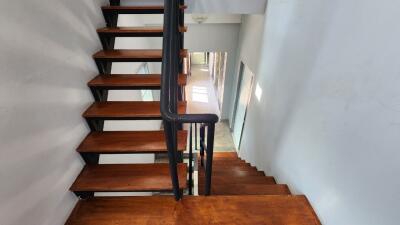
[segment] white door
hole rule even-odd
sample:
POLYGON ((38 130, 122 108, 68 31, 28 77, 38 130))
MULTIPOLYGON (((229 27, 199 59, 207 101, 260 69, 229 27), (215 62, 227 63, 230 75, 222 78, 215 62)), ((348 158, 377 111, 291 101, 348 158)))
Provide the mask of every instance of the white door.
POLYGON ((236 149, 239 150, 242 133, 243 127, 244 126, 247 107, 251 96, 252 90, 252 83, 254 75, 246 65, 242 64, 241 73, 239 76, 240 82, 238 90, 236 97, 236 108, 234 116, 233 139, 236 149))

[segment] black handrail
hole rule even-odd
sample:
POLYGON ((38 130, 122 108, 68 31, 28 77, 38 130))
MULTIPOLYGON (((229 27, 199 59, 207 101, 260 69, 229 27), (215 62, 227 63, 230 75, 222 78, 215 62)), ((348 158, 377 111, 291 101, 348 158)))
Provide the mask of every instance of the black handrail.
MULTIPOLYGON (((215 123, 218 122, 218 116, 214 114, 178 114, 178 98, 179 94, 178 75, 183 70, 183 64, 181 60, 180 53, 183 48, 183 33, 179 33, 179 26, 184 26, 184 17, 183 10, 179 7, 184 5, 184 0, 164 0, 164 16, 163 39, 163 49, 162 72, 161 82, 160 109, 164 125, 164 129, 166 137, 167 143, 170 170, 174 193, 177 200, 181 199, 181 193, 179 187, 179 183, 177 171, 177 161, 179 161, 177 153, 177 130, 184 123, 203 123, 208 124, 213 128, 215 123)), ((210 149, 207 153, 211 159, 207 164, 211 164, 206 170, 206 174, 208 182, 206 182, 206 194, 210 193, 212 156, 212 142, 210 149)), ((208 141, 213 142, 214 130, 210 129, 208 133, 213 135, 208 141)))

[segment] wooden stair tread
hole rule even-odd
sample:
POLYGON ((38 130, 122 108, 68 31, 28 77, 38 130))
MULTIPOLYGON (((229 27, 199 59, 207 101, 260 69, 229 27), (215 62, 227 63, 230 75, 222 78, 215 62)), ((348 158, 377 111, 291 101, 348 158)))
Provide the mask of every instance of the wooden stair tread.
MULTIPOLYGON (((253 166, 252 166, 248 163, 240 163, 242 162, 234 163, 224 163, 214 162, 213 160, 213 168, 219 168, 223 169, 221 168, 227 169, 227 170, 233 166, 239 166, 243 168, 251 168, 257 170, 257 168, 253 166)), ((200 163, 199 164, 200 166, 200 163)))
MULTIPOLYGON (((161 131, 115 131, 93 132, 89 133, 77 149, 78 152, 83 153, 117 154, 126 153, 166 153, 167 149, 164 131, 160 130, 161 131)), ((178 131, 178 151, 185 151, 187 142, 187 131, 181 130, 183 131, 178 131)))
MULTIPOLYGON (((160 5, 149 5, 145 6, 102 6, 101 8, 103 12, 103 13, 108 14, 112 13, 113 14, 163 14, 164 12, 164 6, 160 5)), ((180 8, 182 10, 186 9, 188 7, 185 5, 181 5, 180 8)))
MULTIPOLYGON (((169 165, 166 163, 158 164, 108 164, 86 165, 69 190, 76 192, 83 192, 87 191, 102 192, 132 191, 172 191, 172 185, 169 170, 169 165)), ((186 164, 178 164, 178 172, 180 185, 180 189, 186 188, 186 174, 187 168, 186 164)))
MULTIPOLYGON (((101 50, 94 54, 93 57, 96 60, 106 61, 121 62, 139 62, 143 61, 156 62, 161 62, 162 60, 162 50, 156 49, 120 49, 116 50, 101 50)), ((186 49, 182 49, 180 53, 180 57, 185 58, 183 57, 187 57, 188 53, 186 49)))
POLYGON ((213 167, 212 175, 215 176, 228 176, 235 177, 254 176, 265 176, 264 172, 260 171, 252 170, 234 169, 230 168, 231 169, 224 169, 226 168, 220 169, 214 169, 213 167))
MULTIPOLYGON (((229 176, 233 178, 237 177, 256 176, 265 176, 264 172, 258 170, 252 167, 237 165, 226 167, 220 167, 213 165, 212 173, 213 177, 218 176, 229 176)), ((199 173, 205 173, 203 169, 199 169, 199 173)))
MULTIPOLYGON (((213 176, 212 179, 212 185, 219 184, 236 184, 240 183, 245 184, 276 184, 274 177, 268 176, 255 176, 235 177, 233 178, 229 176, 213 176)), ((205 181, 205 175, 201 173, 199 173, 199 185, 202 185, 205 181)))
POLYGON ((213 159, 216 160, 235 159, 241 160, 238 156, 236 152, 216 152, 214 153, 213 154, 213 159))
MULTIPOLYGON (((154 37, 162 37, 163 35, 163 27, 153 26, 146 26, 144 27, 106 27, 98 29, 97 28, 97 33, 100 35, 105 35, 115 37, 142 37, 140 36, 147 37, 147 36, 154 37)), ((178 28, 180 32, 184 32, 188 31, 186 26, 178 28)))
MULTIPOLYGON (((289 195, 291 194, 287 185, 277 184, 269 185, 271 184, 232 184, 228 185, 220 184, 213 184, 211 190, 212 195, 289 195)), ((204 194, 204 186, 199 186, 199 194, 204 194)))
POLYGON ((321 225, 311 206, 305 196, 277 195, 255 195, 251 196, 186 196, 180 201, 176 201, 170 196, 117 197, 97 197, 86 200, 80 200, 77 204, 66 223, 68 225, 99 225, 122 224, 150 224, 154 225, 177 224, 190 224, 194 225, 215 224, 231 224, 252 225, 256 224, 291 225, 321 225))
MULTIPOLYGON (((218 165, 222 165, 220 166, 227 165, 243 165, 250 166, 251 164, 241 160, 213 160, 213 164, 218 165)), ((206 163, 206 160, 205 161, 206 163)))
MULTIPOLYGON (((251 167, 256 168, 250 165, 252 164, 246 162, 242 160, 213 160, 213 167, 216 166, 225 167, 229 167, 235 165, 241 165, 247 167, 251 167)), ((200 163, 200 159, 199 158, 198 163, 200 163)), ((206 161, 204 158, 204 162, 206 163, 206 161)))
MULTIPOLYGON (((88 119, 96 119, 113 120, 136 119, 161 119, 160 106, 160 101, 109 101, 107 102, 95 102, 84 112, 83 116, 88 119)), ((178 106, 178 110, 179 114, 184 114, 186 111, 186 102, 179 102, 178 106)))
MULTIPOLYGON (((214 171, 214 167, 212 172, 213 178, 221 178, 226 179, 224 178, 229 178, 232 180, 234 180, 242 178, 249 178, 247 179, 256 178, 265 178, 273 180, 273 177, 271 176, 265 176, 265 174, 261 171, 251 171, 235 170, 231 170, 227 169, 223 170, 222 169, 214 171)), ((206 175, 205 174, 204 170, 200 170, 198 174, 199 174, 199 177, 203 177, 206 175)))
MULTIPOLYGON (((160 89, 161 83, 161 74, 128 74, 130 75, 124 74, 102 74, 97 76, 88 83, 88 86, 93 88, 108 89, 114 89, 112 90, 119 89, 160 89)), ((180 74, 179 77, 178 82, 180 86, 186 85, 187 80, 187 76, 184 74, 180 74)))

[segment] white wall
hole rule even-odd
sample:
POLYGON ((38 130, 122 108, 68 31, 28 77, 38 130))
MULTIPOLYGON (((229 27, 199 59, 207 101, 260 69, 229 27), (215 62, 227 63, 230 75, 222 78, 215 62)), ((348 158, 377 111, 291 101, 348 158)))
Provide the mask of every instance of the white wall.
POLYGON ((323 1, 317 0, 295 1, 269 0, 263 42, 256 78, 263 90, 260 102, 253 96, 249 109, 243 139, 241 156, 269 174, 274 175, 280 183, 288 183, 293 192, 306 194, 323 223, 329 225, 396 225, 400 219, 400 181, 399 177, 400 165, 400 125, 399 103, 400 89, 400 27, 398 27, 400 2, 394 0, 380 1, 364 0, 344 1, 323 1))
POLYGON ((95 29, 105 25, 99 6, 106 1, 85 0, 80 1, 54 0, 3 1, 0 8, 0 26, 2 30, 0 37, 0 160, 0 225, 46 225, 64 224, 77 199, 68 189, 80 171, 84 163, 75 149, 89 130, 81 115, 93 100, 86 83, 98 72, 91 55, 101 47, 95 29))
POLYGON ((192 52, 227 52, 227 61, 224 92, 224 99, 229 99, 224 101, 222 106, 221 119, 229 119, 231 101, 229 101, 232 90, 232 83, 235 76, 235 66, 240 24, 188 24, 188 31, 185 35, 185 48, 192 52))
POLYGON ((237 55, 235 69, 235 74, 232 79, 231 87, 231 91, 226 102, 230 102, 228 112, 229 117, 230 127, 233 128, 232 119, 233 121, 234 104, 236 96, 236 92, 238 88, 238 83, 241 61, 250 69, 252 73, 257 74, 261 51, 262 38, 264 30, 264 23, 265 15, 243 15, 239 33, 239 38, 237 50, 237 55))

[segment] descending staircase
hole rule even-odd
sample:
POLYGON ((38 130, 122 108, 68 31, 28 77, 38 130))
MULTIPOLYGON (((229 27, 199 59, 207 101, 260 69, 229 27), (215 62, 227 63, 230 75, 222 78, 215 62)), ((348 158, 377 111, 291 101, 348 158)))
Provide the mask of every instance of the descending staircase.
MULTIPOLYGON (((152 224, 156 225, 173 224, 179 225, 230 224, 319 225, 320 223, 305 196, 292 195, 286 185, 278 185, 273 177, 269 177, 237 157, 236 153, 213 153, 214 124, 217 119, 214 115, 184 115, 186 111, 186 103, 181 96, 179 102, 172 100, 171 104, 176 105, 176 115, 164 111, 165 95, 162 102, 122 101, 114 102, 107 99, 109 90, 163 90, 165 83, 165 74, 111 74, 112 62, 161 62, 173 60, 166 57, 165 50, 114 50, 115 37, 163 37, 165 42, 165 29, 158 27, 117 27, 118 14, 161 14, 170 10, 160 6, 119 6, 119 0, 110 0, 110 6, 101 7, 108 27, 97 30, 104 49, 92 55, 101 73, 91 80, 88 85, 94 97, 95 101, 83 114, 91 130, 77 149, 85 161, 86 165, 70 188, 80 199, 66 223, 70 225, 152 224), (203 149, 207 148, 204 164, 199 163, 199 194, 213 196, 186 196, 181 199, 181 195, 186 188, 191 188, 192 183, 187 181, 188 164, 175 162, 175 153, 180 157, 187 148, 187 136, 190 135, 190 153, 192 149, 192 126, 189 132, 178 128, 176 121, 183 123, 204 123, 202 130, 203 149), (132 164, 99 164, 99 155, 104 154, 144 154, 142 153, 168 154, 170 163, 132 164), (164 130, 154 131, 103 131, 104 120, 160 120, 164 121, 164 130), (94 192, 173 192, 176 198, 169 196, 101 197, 95 196, 94 192), (208 127, 206 144, 204 133, 204 127, 208 127), (213 175, 211 187, 211 174, 213 175)), ((181 71, 175 70, 176 85, 181 89, 186 85, 186 74, 181 71)), ((179 55, 177 50, 176 55, 180 62, 189 54, 183 47, 182 39, 179 55)), ((183 10, 187 7, 180 1, 179 5, 176 0, 166 0, 165 3, 176 2, 176 10, 183 10)), ((179 28, 175 27, 177 33, 186 32, 187 28, 180 24, 179 28)), ((189 163, 189 181, 191 181, 192 164, 189 163)), ((191 163, 192 154, 188 155, 191 163)))
MULTIPOLYGON (((276 184, 274 177, 267 176, 261 171, 242 160, 237 156, 236 152, 220 152, 214 153, 213 170, 213 177, 212 194, 215 195, 289 195, 291 194, 287 185, 281 184, 276 184)), ((204 170, 199 170, 199 194, 204 194, 204 185, 205 179, 204 170)))

